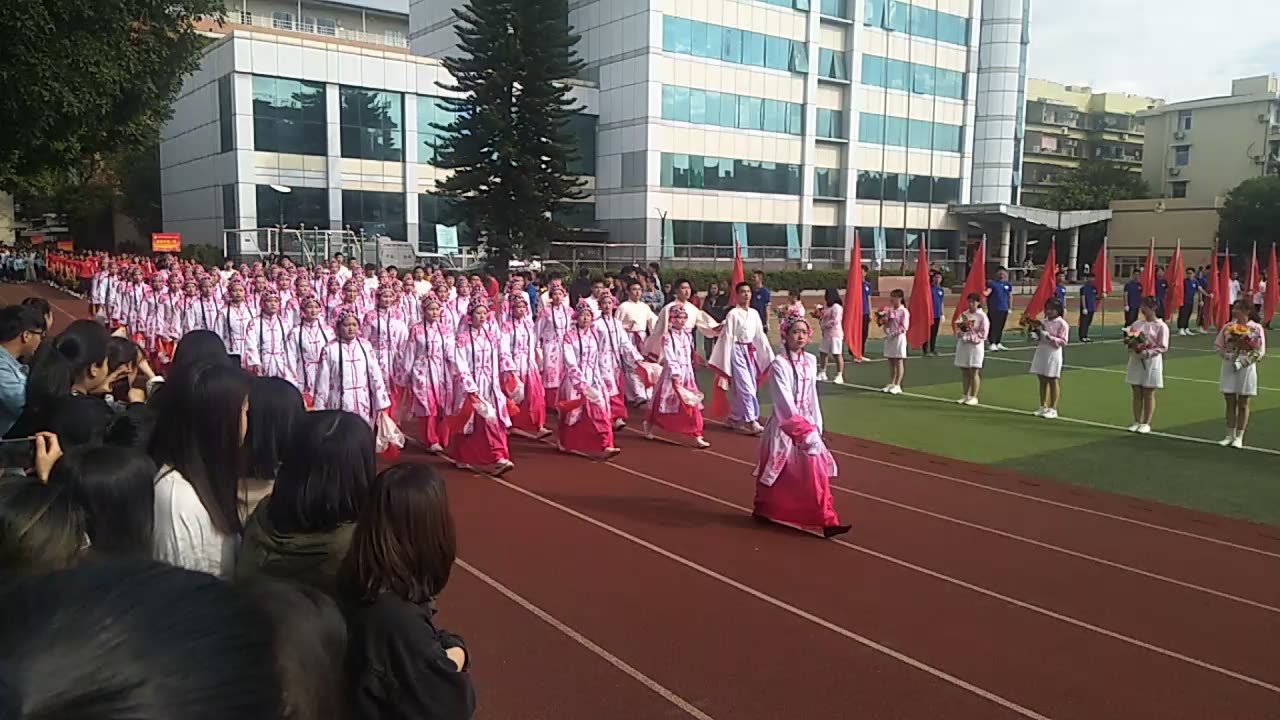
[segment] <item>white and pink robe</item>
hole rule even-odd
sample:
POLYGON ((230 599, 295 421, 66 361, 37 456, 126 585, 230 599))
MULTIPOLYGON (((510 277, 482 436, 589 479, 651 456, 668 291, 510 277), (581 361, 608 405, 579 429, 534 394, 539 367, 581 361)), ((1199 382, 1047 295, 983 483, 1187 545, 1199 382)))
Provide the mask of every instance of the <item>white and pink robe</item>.
POLYGON ((713 393, 712 411, 714 415, 726 414, 730 424, 750 424, 758 422, 760 411, 758 399, 758 385, 770 366, 774 355, 758 312, 751 308, 732 307, 728 312, 708 362, 715 374, 713 393))
POLYGON ((602 350, 602 359, 604 370, 602 378, 603 388, 607 395, 612 419, 624 421, 629 418, 624 389, 628 364, 633 368, 643 357, 615 317, 609 316, 602 316, 595 320, 593 325, 602 350))
POLYGON ((377 364, 375 350, 369 342, 359 336, 349 341, 336 340, 328 344, 322 353, 316 380, 314 403, 315 409, 343 410, 360 416, 373 428, 378 414, 389 409, 391 404, 388 392, 377 364))
POLYGON ((535 327, 539 347, 542 352, 541 378, 545 396, 547 408, 554 408, 558 400, 558 392, 565 374, 562 349, 564 335, 573 325, 573 313, 566 303, 556 304, 549 303, 543 306, 535 327))
POLYGON ((248 342, 250 325, 254 318, 254 314, 247 302, 237 304, 229 303, 222 308, 222 313, 214 330, 223 341, 226 346, 228 354, 240 356, 241 367, 247 367, 245 363, 245 354, 248 342))
POLYGON ((698 437, 703 436, 702 393, 698 390, 693 362, 695 338, 691 332, 683 327, 672 327, 662 335, 662 371, 654 387, 647 418, 650 424, 674 433, 698 437))
POLYGON ((510 460, 506 433, 511 424, 509 401, 502 387, 501 374, 512 370, 513 365, 499 338, 486 328, 477 329, 467 325, 457 334, 454 361, 456 369, 453 391, 453 413, 450 419, 451 446, 450 455, 457 462, 475 467, 487 467, 510 460))
POLYGON ((643 348, 658 319, 650 306, 642 302, 626 301, 620 304, 614 315, 620 326, 626 333, 627 340, 636 351, 635 359, 631 359, 627 354, 623 354, 623 385, 625 401, 633 405, 640 405, 649 401, 652 393, 651 387, 645 384, 636 366, 643 354, 643 348))
POLYGON ((304 321, 290 330, 287 341, 287 358, 288 372, 286 377, 301 391, 307 408, 314 407, 315 390, 317 386, 320 365, 326 347, 337 339, 333 328, 322 323, 318 319, 311 322, 304 321))
POLYGON ((757 481, 754 505, 754 514, 774 521, 810 528, 826 528, 840 525, 839 519, 834 509, 829 480, 837 476, 837 466, 821 437, 823 423, 816 385, 817 361, 813 355, 805 352, 792 353, 785 350, 770 364, 768 385, 772 404, 771 415, 762 435, 754 476, 757 481))
POLYGON ((513 428, 531 434, 537 434, 545 428, 547 415, 546 396, 538 363, 539 348, 535 325, 528 316, 519 320, 511 319, 502 325, 502 342, 512 362, 514 380, 505 387, 510 397, 519 409, 512 419, 513 428))
POLYGON ((199 296, 195 298, 189 298, 183 308, 183 334, 197 330, 208 330, 216 333, 222 314, 222 305, 215 297, 207 297, 199 296))
POLYGON ((607 383, 610 367, 604 357, 607 352, 593 326, 581 328, 575 326, 563 336, 563 358, 565 369, 565 377, 559 388, 558 401, 560 420, 558 427, 558 440, 562 449, 596 456, 615 446, 608 388, 612 383, 607 383))
POLYGON ((288 319, 281 313, 270 315, 263 313, 250 322, 245 355, 245 366, 259 376, 280 378, 291 381, 288 357, 288 341, 291 325, 288 319))
POLYGON ((392 401, 391 413, 395 416, 399 404, 402 386, 395 382, 395 363, 401 348, 407 340, 409 333, 405 322, 397 317, 396 308, 377 308, 365 315, 361 324, 362 335, 374 348, 379 369, 392 401))
POLYGON ((430 448, 444 449, 449 446, 449 426, 447 420, 454 407, 453 393, 456 371, 454 364, 456 336, 451 328, 438 321, 431 323, 418 323, 410 328, 407 341, 402 344, 396 360, 396 384, 407 389, 405 415, 411 418, 423 418, 423 442, 430 448))

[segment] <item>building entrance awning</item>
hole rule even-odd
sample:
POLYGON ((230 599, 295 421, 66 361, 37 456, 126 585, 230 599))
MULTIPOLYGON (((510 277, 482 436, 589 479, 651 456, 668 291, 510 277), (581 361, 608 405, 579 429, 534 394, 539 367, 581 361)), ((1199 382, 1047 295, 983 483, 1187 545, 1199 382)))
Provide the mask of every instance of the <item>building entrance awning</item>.
POLYGON ((1111 220, 1113 212, 1109 209, 1074 211, 1061 211, 999 203, 988 204, 950 205, 949 214, 982 223, 1008 223, 1019 229, 1045 229, 1055 231, 1064 231, 1111 220))

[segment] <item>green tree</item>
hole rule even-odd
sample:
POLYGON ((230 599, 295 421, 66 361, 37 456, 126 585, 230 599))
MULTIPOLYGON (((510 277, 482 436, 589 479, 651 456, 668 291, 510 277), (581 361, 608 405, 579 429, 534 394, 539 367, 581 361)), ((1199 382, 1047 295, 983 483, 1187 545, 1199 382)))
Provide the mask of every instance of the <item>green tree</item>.
POLYGON ((444 134, 437 146, 436 166, 453 171, 449 178, 438 182, 439 194, 447 200, 451 220, 465 219, 486 250, 491 267, 504 271, 511 256, 540 252, 565 230, 552 216, 568 202, 583 199, 585 182, 569 171, 579 158, 567 122, 579 109, 570 96, 570 87, 564 81, 575 77, 584 66, 573 49, 579 37, 569 31, 567 0, 469 0, 463 8, 455 10, 461 55, 443 61, 455 80, 444 88, 461 95, 445 102, 455 119, 447 125, 432 125, 444 134))
POLYGON ((1245 180, 1229 192, 1222 207, 1218 210, 1220 219, 1219 235, 1227 244, 1233 257, 1246 257, 1253 252, 1256 243, 1260 260, 1265 262, 1269 254, 1271 245, 1280 233, 1280 176, 1265 176, 1245 180))
POLYGON ((1058 185, 1049 192, 1045 204, 1048 209, 1066 211, 1100 209, 1107 209, 1112 201, 1145 198, 1149 193, 1149 188, 1139 175, 1118 164, 1105 159, 1087 159, 1080 166, 1064 173, 1058 185))
POLYGON ((195 69, 206 40, 193 25, 200 17, 221 17, 223 0, 114 0, 110 2, 86 2, 82 0, 21 0, 3 3, 0 17, 0 113, 0 190, 50 195, 67 182, 85 183, 94 178, 107 157, 116 153, 143 150, 156 142, 160 126, 171 116, 171 105, 187 75, 195 69))

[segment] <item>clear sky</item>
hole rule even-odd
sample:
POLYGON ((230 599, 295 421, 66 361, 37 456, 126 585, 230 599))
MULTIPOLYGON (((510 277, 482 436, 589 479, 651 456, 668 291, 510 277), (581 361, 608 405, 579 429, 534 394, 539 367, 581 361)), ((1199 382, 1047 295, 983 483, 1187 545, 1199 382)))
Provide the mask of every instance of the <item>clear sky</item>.
POLYGON ((1231 78, 1280 72, 1280 0, 1033 0, 1029 76, 1063 83, 1089 85, 1096 91, 1129 92, 1173 101, 1229 94, 1231 78))

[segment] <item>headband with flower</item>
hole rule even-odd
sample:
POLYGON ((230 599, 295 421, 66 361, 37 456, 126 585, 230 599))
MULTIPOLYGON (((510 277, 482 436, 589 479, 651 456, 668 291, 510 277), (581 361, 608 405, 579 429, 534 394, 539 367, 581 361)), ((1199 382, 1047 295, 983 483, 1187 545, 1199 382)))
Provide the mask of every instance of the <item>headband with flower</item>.
POLYGON ((780 318, 780 328, 783 335, 787 335, 794 326, 799 323, 803 323, 807 331, 810 329, 808 321, 800 311, 790 309, 780 318))
POLYGON ((683 328, 688 319, 688 315, 687 311, 682 304, 674 304, 670 310, 668 316, 669 327, 678 328, 683 328))
POLYGON ((345 308, 338 312, 336 318, 335 327, 340 327, 349 319, 355 319, 359 324, 359 316, 353 309, 345 308))
POLYGON ((575 307, 576 314, 580 315, 585 312, 594 315, 594 311, 590 304, 586 298, 580 298, 575 307))

